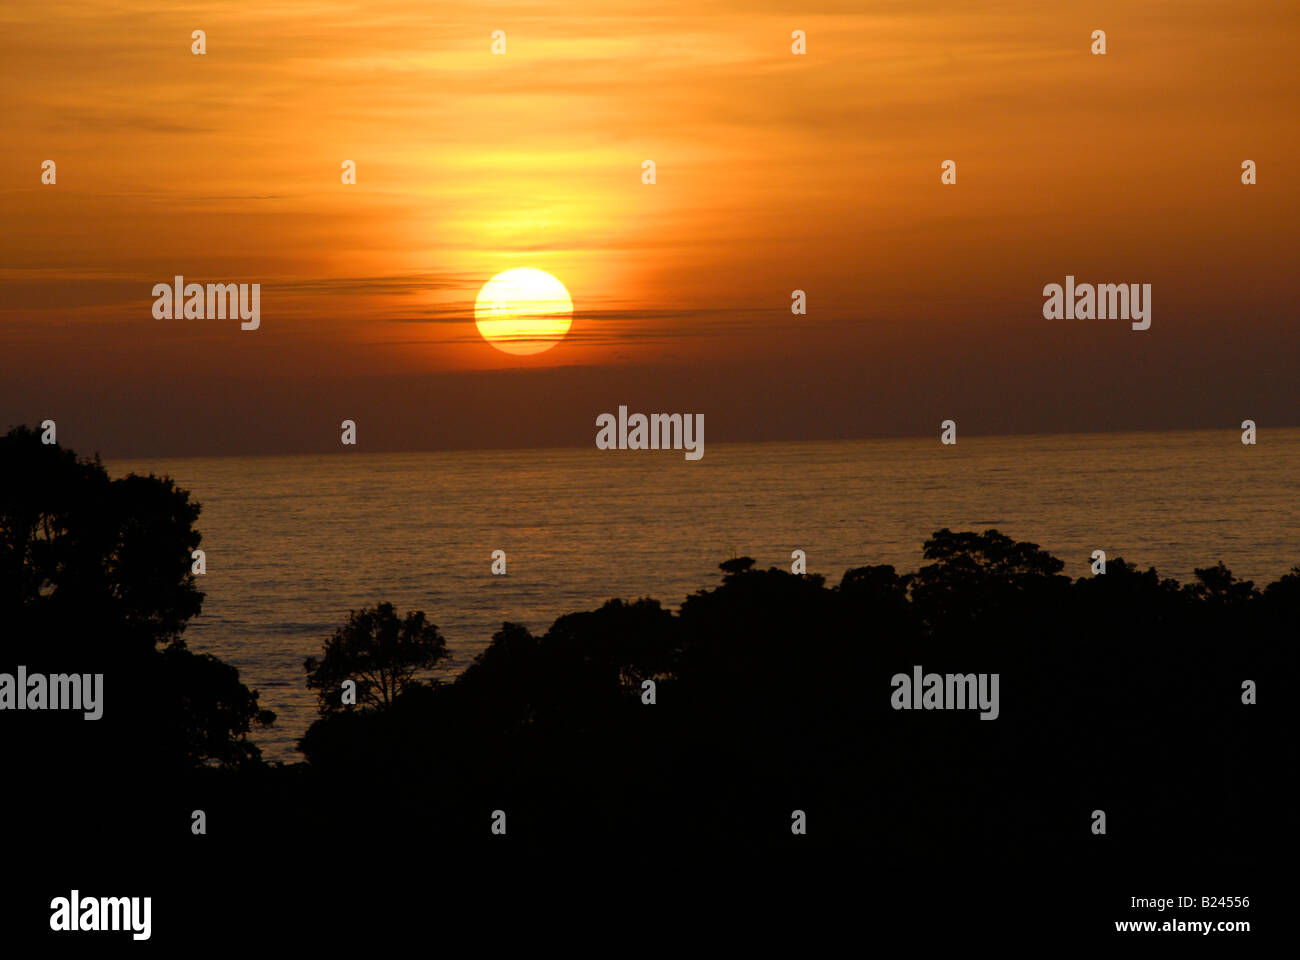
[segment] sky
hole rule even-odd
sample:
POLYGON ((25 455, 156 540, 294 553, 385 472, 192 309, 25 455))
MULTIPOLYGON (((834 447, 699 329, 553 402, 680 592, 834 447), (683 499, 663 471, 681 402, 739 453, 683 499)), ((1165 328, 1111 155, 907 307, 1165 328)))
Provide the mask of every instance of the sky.
POLYGON ((121 1, 4 5, 0 27, 0 428, 55 418, 62 443, 112 458, 337 451, 342 419, 355 420, 361 451, 593 445, 597 414, 618 409, 705 414, 709 442, 932 435, 951 417, 962 435, 1059 432, 1300 425, 1300 343, 1296 331, 1297 184, 1300 12, 1293 2, 794 2, 699 0, 581 2, 147 3, 121 1), (566 284, 575 308, 568 336, 534 356, 506 355, 483 340, 474 324, 473 301, 486 279, 514 266, 545 269, 566 284), (230 320, 154 318, 152 287, 179 274, 194 282, 261 283, 261 328, 250 332, 230 320), (1072 274, 1080 282, 1152 284, 1152 328, 1107 320, 1044 320, 1042 289, 1072 274), (791 54, 791 31, 805 30, 807 55, 791 54), (793 290, 806 291, 807 315, 791 314, 793 290), (1258 183, 1240 182, 1244 159, 1256 161, 1258 183), (56 161, 57 183, 41 184, 43 160, 56 161), (206 31, 206 54, 191 53, 193 30, 206 31), (1106 31, 1107 54, 1090 53, 1096 29, 1106 31), (956 184, 941 184, 943 161, 956 162, 956 184), (356 184, 340 182, 344 160, 356 163, 356 184), (642 161, 656 162, 656 183, 642 183, 642 161), (505 31, 506 54, 491 53, 494 30, 505 31))

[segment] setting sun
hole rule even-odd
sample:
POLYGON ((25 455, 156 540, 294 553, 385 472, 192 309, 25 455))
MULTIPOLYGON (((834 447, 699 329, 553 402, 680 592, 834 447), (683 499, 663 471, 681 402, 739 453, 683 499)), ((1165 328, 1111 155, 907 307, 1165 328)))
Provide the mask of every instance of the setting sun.
POLYGON ((541 353, 555 346, 570 329, 573 306, 567 290, 559 280, 547 272, 531 268, 515 268, 496 275, 484 284, 478 295, 475 306, 475 318, 478 329, 484 339, 503 352, 520 355, 541 353))

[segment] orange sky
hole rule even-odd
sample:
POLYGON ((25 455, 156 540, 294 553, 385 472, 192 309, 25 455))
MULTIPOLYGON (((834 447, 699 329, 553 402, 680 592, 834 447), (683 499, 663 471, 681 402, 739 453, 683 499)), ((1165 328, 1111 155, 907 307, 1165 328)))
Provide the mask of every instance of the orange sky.
POLYGON ((939 419, 966 413, 973 432, 1092 428, 1146 427, 1228 425, 1249 414, 1299 424, 1295 290, 1297 109, 1300 14, 1293 2, 1048 3, 476 2, 158 4, 119 2, 10 5, 0 11, 0 219, 0 426, 59 413, 80 442, 120 453, 233 452, 320 447, 297 424, 330 399, 395 390, 372 413, 408 424, 404 433, 369 433, 381 448, 589 441, 594 414, 626 402, 711 412, 714 438, 864 436, 937 429, 939 419), (517 265, 548 269, 566 284, 577 308, 569 338, 545 355, 514 358, 486 346, 473 326, 473 298, 488 276, 517 265), (1105 323, 1043 321, 1041 287, 1070 273, 1082 280, 1153 283, 1153 328, 1141 335, 1105 323), (262 329, 250 333, 224 321, 154 320, 150 288, 178 273, 196 281, 262 283, 262 329), (425 415, 469 421, 464 432, 421 433, 411 426, 425 415), (230 413, 271 418, 263 432, 229 430, 230 413), (397 377, 439 410, 402 409, 397 377), (509 411, 540 406, 551 397, 551 414, 521 427, 509 411), (809 316, 790 315, 790 290, 808 291, 809 316), (156 407, 181 390, 191 419, 156 407), (808 56, 790 55, 791 30, 808 32, 808 56), (1241 160, 1258 162, 1259 185, 1240 184, 1241 160), (1090 32, 1107 30, 1107 56, 1089 54, 1090 32), (957 186, 939 184, 942 160, 958 162, 957 186), (44 159, 57 161, 57 186, 39 184, 44 159), (191 30, 207 31, 207 55, 191 55, 191 30), (358 185, 340 184, 341 161, 356 161, 358 185), (507 31, 507 55, 490 54, 495 29, 507 31), (641 184, 642 160, 657 162, 657 184, 641 184))

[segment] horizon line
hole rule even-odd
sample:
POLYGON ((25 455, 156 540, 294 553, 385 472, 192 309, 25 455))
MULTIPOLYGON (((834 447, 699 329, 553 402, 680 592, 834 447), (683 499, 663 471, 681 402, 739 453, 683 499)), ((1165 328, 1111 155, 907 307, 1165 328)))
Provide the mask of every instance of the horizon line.
MULTIPOLYGON (((92 454, 77 453, 79 457, 99 457, 106 462, 123 461, 286 458, 291 457, 327 457, 342 454, 349 456, 389 456, 449 453, 515 453, 594 449, 587 444, 552 443, 528 446, 456 446, 401 449, 354 449, 334 452, 320 451, 306 451, 271 453, 227 453, 103 456, 97 451, 92 454)), ((1198 427, 1143 428, 1053 432, 961 433, 960 439, 977 438, 983 440, 1118 436, 1138 434, 1205 433, 1240 433, 1241 427, 1225 427, 1220 428, 1198 427)), ((778 444, 805 446, 819 444, 908 442, 939 438, 936 434, 919 434, 787 439, 774 438, 754 440, 709 440, 711 446, 740 447, 778 444)), ((1300 423, 1267 427, 1268 431, 1285 431, 1300 430, 1300 423)), ((662 453, 666 451, 614 451, 620 453, 643 452, 662 453)))

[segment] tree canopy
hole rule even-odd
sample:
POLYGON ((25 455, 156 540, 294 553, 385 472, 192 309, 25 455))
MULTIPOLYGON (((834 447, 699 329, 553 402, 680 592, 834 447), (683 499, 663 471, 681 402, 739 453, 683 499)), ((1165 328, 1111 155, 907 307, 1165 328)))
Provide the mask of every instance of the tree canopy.
POLYGON ((356 707, 386 710, 406 688, 417 682, 416 672, 431 669, 448 656, 445 640, 434 625, 428 623, 422 611, 409 612, 400 619, 391 603, 381 603, 374 607, 351 611, 348 620, 324 643, 322 656, 306 658, 307 687, 317 691, 322 716, 350 706, 342 701, 343 683, 350 680, 356 683, 356 707))

